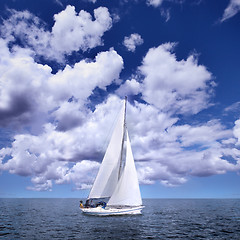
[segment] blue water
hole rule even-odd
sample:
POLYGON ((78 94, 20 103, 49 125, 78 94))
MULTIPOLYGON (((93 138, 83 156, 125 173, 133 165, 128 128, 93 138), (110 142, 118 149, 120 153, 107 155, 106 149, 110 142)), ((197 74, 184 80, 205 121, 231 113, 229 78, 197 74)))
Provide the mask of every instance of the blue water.
POLYGON ((147 199, 143 200, 145 207, 142 215, 101 217, 82 215, 78 207, 79 205, 79 199, 0 199, 0 239, 82 239, 86 240, 97 239, 111 239, 115 240, 122 239, 204 239, 240 239, 240 199, 154 199, 147 199))

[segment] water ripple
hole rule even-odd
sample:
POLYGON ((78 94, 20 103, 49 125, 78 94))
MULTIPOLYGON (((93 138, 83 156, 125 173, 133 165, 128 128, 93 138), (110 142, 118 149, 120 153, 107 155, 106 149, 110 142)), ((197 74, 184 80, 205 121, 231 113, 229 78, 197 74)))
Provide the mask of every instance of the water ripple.
POLYGON ((217 199, 207 200, 161 199, 157 200, 149 199, 144 201, 145 206, 143 215, 131 216, 120 216, 104 217, 88 216, 81 214, 78 207, 79 199, 0 199, 0 239, 85 239, 83 240, 105 239, 123 240, 156 239, 235 239, 239 240, 240 232, 240 199, 227 200, 217 199))

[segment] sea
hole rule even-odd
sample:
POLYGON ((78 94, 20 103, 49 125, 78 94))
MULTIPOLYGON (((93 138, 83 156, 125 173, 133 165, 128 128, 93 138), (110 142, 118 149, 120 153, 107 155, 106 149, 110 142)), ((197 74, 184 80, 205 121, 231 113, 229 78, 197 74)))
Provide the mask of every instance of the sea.
POLYGON ((90 216, 82 214, 79 208, 79 199, 12 199, 0 199, 0 239, 85 239, 83 240, 101 239, 124 240, 129 239, 133 240, 144 239, 212 239, 240 239, 240 199, 144 199, 143 203, 145 207, 142 215, 114 216, 90 216))

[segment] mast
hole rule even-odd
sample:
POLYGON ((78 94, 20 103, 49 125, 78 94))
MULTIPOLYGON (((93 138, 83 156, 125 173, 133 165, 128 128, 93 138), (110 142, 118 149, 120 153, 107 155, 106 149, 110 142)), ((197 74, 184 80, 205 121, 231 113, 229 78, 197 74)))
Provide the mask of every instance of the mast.
POLYGON ((124 114, 123 129, 123 134, 121 148, 120 162, 119 167, 118 180, 120 179, 121 169, 122 171, 123 155, 124 143, 126 128, 126 108, 127 100, 127 96, 125 96, 124 105, 124 114))

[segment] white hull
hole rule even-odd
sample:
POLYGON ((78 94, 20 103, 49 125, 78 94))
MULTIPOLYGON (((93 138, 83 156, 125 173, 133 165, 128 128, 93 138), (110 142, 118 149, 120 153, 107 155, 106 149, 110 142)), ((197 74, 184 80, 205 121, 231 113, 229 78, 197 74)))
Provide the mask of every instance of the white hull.
POLYGON ((99 206, 100 207, 92 208, 80 208, 84 214, 91 215, 102 216, 119 215, 132 215, 141 214, 141 210, 145 207, 143 206, 134 207, 128 208, 107 208, 109 207, 105 208, 105 209, 99 206))

